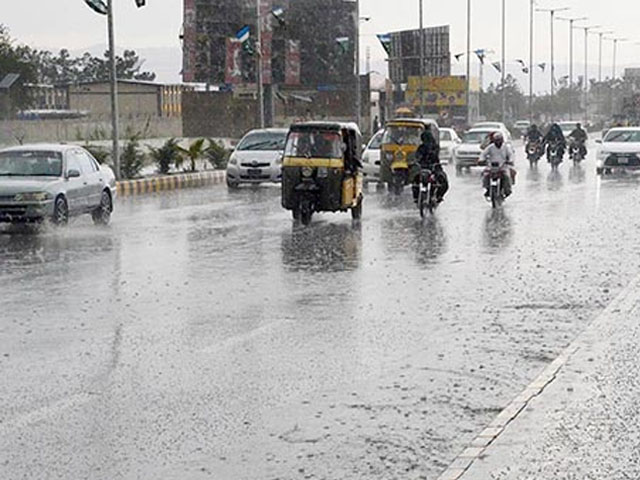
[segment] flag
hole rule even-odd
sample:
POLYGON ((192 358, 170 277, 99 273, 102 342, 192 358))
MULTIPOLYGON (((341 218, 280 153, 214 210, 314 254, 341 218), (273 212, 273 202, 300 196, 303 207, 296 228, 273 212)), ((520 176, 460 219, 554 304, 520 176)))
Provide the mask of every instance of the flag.
POLYGON ((525 66, 522 70, 523 73, 528 75, 530 73, 530 69, 529 68, 525 66))
POLYGON ((500 63, 501 62, 495 62, 491 64, 497 71, 501 73, 502 71, 502 67, 500 63))
POLYGON ((104 15, 108 15, 108 7, 106 3, 102 0, 85 0, 85 3, 93 10, 97 13, 104 15))
POLYGON ((342 52, 343 53, 347 53, 349 49, 349 44, 350 40, 349 37, 339 37, 335 39, 342 52))
POLYGON ((546 63, 541 63, 537 65, 540 67, 539 68, 544 72, 546 68, 546 63))
POLYGON ((236 33, 236 38, 239 42, 243 43, 247 41, 249 39, 250 35, 250 27, 248 26, 244 26, 243 28, 236 33))
POLYGON ((514 60, 518 63, 524 68, 526 67, 526 62, 524 60, 520 59, 519 59, 514 60))
POLYGON ((486 52, 485 50, 479 49, 474 52, 477 56, 480 62, 484 65, 484 63, 486 56, 486 52))
POLYGON ((286 23, 283 17, 284 13, 284 9, 281 7, 274 7, 271 12, 278 22, 279 26, 284 26, 287 24, 286 23))
POLYGON ((461 53, 454 55, 455 60, 459 62, 461 57, 462 57, 466 54, 464 53, 461 53))
POLYGON ((390 54, 391 50, 391 35, 387 33, 388 34, 377 34, 377 37, 385 51, 388 55, 390 54))

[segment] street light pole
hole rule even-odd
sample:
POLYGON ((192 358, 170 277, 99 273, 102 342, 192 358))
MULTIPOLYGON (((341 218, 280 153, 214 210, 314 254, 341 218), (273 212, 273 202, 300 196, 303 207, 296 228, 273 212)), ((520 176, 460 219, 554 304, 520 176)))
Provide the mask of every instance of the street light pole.
POLYGON ((534 68, 533 63, 534 65, 534 20, 535 0, 530 0, 530 29, 529 62, 529 119, 532 124, 533 122, 533 98, 534 68))
POLYGON ((613 41, 613 61, 612 80, 616 80, 617 70, 617 53, 618 43, 621 42, 627 41, 627 39, 623 38, 614 38, 613 41))
POLYGON ((603 55, 603 38, 605 34, 610 34, 615 32, 612 31, 600 31, 602 32, 598 32, 599 38, 599 51, 598 74, 598 80, 600 84, 602 81, 602 77, 603 55))
POLYGON ((121 174, 120 167, 119 137, 119 122, 118 103, 117 99, 118 95, 117 72, 116 66, 115 43, 115 30, 113 14, 113 0, 107 0, 108 14, 107 12, 108 24, 109 60, 110 64, 110 92, 111 112, 112 134, 112 152, 114 171, 116 178, 120 179, 121 174))
POLYGON ((265 128, 264 92, 263 79, 263 64, 262 33, 262 29, 261 0, 256 0, 256 36, 257 40, 256 51, 257 58, 256 67, 257 72, 256 77, 258 102, 259 120, 260 128, 265 128))
POLYGON ((419 0, 419 22, 420 36, 419 34, 420 42, 419 54, 420 56, 420 67, 419 71, 420 73, 419 94, 420 107, 419 109, 421 119, 424 117, 424 79, 425 73, 424 69, 425 57, 425 50, 424 52, 425 44, 425 40, 423 20, 423 0, 419 0))
POLYGON ((584 109, 584 117, 585 125, 588 121, 588 93, 589 89, 588 66, 588 37, 590 30, 600 28, 600 25, 593 26, 579 27, 578 28, 584 29, 585 35, 585 57, 583 87, 584 109))
POLYGON ((502 100, 501 114, 502 122, 504 123, 506 119, 506 89, 505 91, 506 83, 506 0, 502 0, 502 57, 501 62, 502 66, 501 70, 502 100))
MULTIPOLYGON (((554 40, 554 26, 555 16, 556 12, 569 10, 569 7, 563 7, 565 8, 542 9, 537 9, 537 11, 542 12, 550 12, 550 32, 551 38, 550 67, 550 72, 551 76, 550 83, 550 89, 551 97, 555 96, 555 68, 554 47, 555 49, 554 40)), ((551 104, 553 106, 553 100, 551 104)), ((553 115, 553 109, 552 111, 552 117, 553 115)))
POLYGON ((573 95, 574 71, 574 23, 577 21, 583 21, 588 19, 586 17, 572 18, 568 18, 558 17, 559 20, 568 21, 569 23, 569 92, 571 99, 569 103, 569 118, 573 121, 573 95))

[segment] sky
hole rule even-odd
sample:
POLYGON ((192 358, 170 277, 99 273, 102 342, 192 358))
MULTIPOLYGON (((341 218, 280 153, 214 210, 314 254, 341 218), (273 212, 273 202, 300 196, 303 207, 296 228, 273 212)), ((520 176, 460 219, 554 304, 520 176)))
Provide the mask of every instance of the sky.
MULTIPOLYGON (((0 9, 0 21, 10 28, 12 36, 19 42, 53 50, 67 48, 73 51, 101 47, 106 43, 106 19, 94 13, 80 0, 21 0, 14 2, 3 0, 0 9)), ((178 81, 181 61, 179 36, 182 20, 182 0, 147 0, 147 6, 137 10, 133 0, 115 0, 117 46, 135 49, 148 58, 145 67, 157 71, 159 81, 170 82, 178 81)), ((559 7, 570 7, 570 11, 558 13, 558 16, 589 17, 585 24, 600 25, 615 32, 615 36, 630 40, 619 45, 618 56, 619 73, 626 66, 640 66, 640 39, 638 24, 640 17, 640 0, 536 0, 538 8, 559 7)), ((361 0, 361 15, 371 17, 370 21, 363 23, 361 32, 362 66, 364 71, 367 48, 371 55, 371 69, 377 71, 385 70, 384 53, 374 34, 418 26, 418 0, 361 0)), ((506 0, 507 14, 507 43, 506 56, 510 71, 526 86, 526 79, 514 62, 519 58, 528 60, 529 0, 506 0)), ((451 50, 453 54, 464 52, 466 43, 466 0, 424 0, 424 26, 451 25, 451 50)), ((472 0, 472 49, 483 48, 496 51, 492 62, 500 59, 500 40, 501 0, 472 0)), ((549 13, 536 13, 536 46, 535 51, 536 63, 549 62, 550 50, 550 27, 549 13)), ((557 21, 555 26, 557 78, 567 75, 568 66, 568 22, 557 21)), ((576 76, 584 70, 584 32, 575 31, 575 62, 576 76)), ((589 70, 591 78, 597 76, 598 40, 594 34, 589 42, 589 70)), ((612 42, 605 42, 603 68, 606 77, 611 75, 612 42)), ((536 74, 536 87, 542 90, 551 82, 548 73, 544 75, 538 70, 536 74)), ((489 66, 485 71, 486 83, 498 81, 498 74, 489 66)), ((459 64, 453 61, 453 74, 464 74, 465 62, 463 58, 459 64)), ((479 69, 474 57, 474 74, 479 69)))

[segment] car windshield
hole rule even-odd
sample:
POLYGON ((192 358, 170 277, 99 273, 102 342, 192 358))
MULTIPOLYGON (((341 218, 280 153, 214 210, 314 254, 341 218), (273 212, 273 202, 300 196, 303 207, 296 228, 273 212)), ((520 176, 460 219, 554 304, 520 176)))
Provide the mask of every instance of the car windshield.
POLYGON ((383 132, 375 135, 371 140, 367 148, 369 150, 379 150, 381 147, 382 141, 384 134, 383 132))
POLYGON ((257 132, 255 133, 250 133, 243 138, 237 146, 237 150, 242 151, 283 151, 286 139, 286 133, 264 132, 257 132))
POLYGON ((497 128, 495 129, 501 128, 500 124, 494 123, 481 123, 474 125, 477 127, 482 127, 497 128))
POLYGON ((471 131, 465 133, 463 139, 463 143, 470 144, 482 144, 487 137, 492 132, 488 131, 471 131))
POLYGON ((575 129, 577 124, 573 123, 569 124, 560 124, 560 127, 564 133, 570 133, 575 129))
POLYGON ((343 144, 341 136, 338 132, 317 132, 293 132, 289 135, 285 150, 285 156, 293 157, 322 158, 342 158, 343 154, 343 144))
POLYGON ((615 131, 609 132, 605 138, 604 142, 611 143, 640 143, 640 131, 634 130, 622 130, 620 131, 615 131))
POLYGON ((412 145, 419 146, 421 143, 421 135, 423 131, 423 128, 419 126, 406 126, 390 125, 385 131, 382 143, 384 144, 407 145, 412 145))
POLYGON ((0 152, 0 176, 36 176, 59 177, 62 175, 62 156, 61 152, 47 151, 19 150, 18 151, 0 152))
POLYGON ((450 132, 445 130, 441 130, 440 133, 440 141, 446 142, 452 140, 452 137, 450 132))

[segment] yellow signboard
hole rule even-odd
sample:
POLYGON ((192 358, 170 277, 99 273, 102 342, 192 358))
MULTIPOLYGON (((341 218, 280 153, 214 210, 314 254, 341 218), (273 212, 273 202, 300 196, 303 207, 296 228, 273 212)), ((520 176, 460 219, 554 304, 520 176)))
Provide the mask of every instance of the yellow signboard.
MULTIPOLYGON (((448 77, 422 77, 422 87, 425 106, 440 107, 466 106, 466 91, 467 85, 465 77, 450 76, 448 77)), ((413 76, 408 79, 406 95, 406 100, 415 106, 419 106, 420 102, 420 77, 413 76)))

